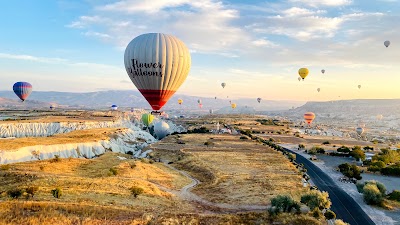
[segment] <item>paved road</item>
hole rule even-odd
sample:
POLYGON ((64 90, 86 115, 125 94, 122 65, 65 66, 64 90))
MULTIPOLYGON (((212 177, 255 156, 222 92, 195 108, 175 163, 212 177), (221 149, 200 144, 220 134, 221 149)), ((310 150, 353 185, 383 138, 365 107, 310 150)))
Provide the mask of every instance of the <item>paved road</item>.
POLYGON ((332 204, 331 209, 337 214, 337 218, 342 220, 353 225, 373 225, 375 224, 369 217, 353 199, 344 191, 338 186, 335 183, 332 179, 319 168, 307 159, 293 151, 289 149, 283 148, 290 152, 296 154, 296 162, 305 164, 303 165, 307 170, 308 175, 309 175, 316 186, 322 191, 328 191, 332 204))

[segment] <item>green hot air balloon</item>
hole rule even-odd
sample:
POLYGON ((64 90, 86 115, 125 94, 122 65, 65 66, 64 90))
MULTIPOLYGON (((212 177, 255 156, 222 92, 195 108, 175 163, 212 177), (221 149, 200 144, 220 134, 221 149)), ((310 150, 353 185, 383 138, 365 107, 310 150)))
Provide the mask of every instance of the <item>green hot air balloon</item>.
POLYGON ((154 118, 155 117, 151 114, 143 114, 142 116, 142 120, 143 124, 147 126, 148 127, 152 122, 154 118))

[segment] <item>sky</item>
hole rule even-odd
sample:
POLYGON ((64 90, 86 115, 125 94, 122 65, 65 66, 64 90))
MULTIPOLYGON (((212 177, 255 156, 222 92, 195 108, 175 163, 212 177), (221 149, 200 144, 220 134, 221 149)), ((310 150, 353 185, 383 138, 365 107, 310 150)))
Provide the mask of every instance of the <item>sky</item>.
POLYGON ((125 48, 132 39, 143 33, 157 32, 171 34, 182 40, 191 52, 192 66, 188 77, 177 93, 199 96, 241 98, 246 97, 279 100, 321 101, 348 99, 400 98, 400 33, 399 29, 400 11, 400 0, 288 0, 284 1, 232 0, 221 1, 207 0, 128 0, 122 1, 100 0, 14 0, 2 2, 0 17, 0 90, 11 90, 14 82, 29 81, 37 91, 88 92, 106 90, 136 90, 125 71, 123 59, 125 48), (310 72, 305 81, 298 81, 298 70, 301 66, 309 68, 310 72), (389 39, 391 44, 387 49, 383 43, 389 39), (224 89, 219 85, 223 82, 228 83, 224 89), (325 74, 321 73, 322 68, 326 70, 325 74))

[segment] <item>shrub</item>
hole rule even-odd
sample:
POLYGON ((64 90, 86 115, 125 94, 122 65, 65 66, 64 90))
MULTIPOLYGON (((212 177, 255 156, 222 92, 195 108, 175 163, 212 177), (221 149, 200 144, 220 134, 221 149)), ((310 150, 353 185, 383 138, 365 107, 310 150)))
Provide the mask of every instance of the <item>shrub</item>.
POLYGON ((287 155, 289 160, 292 161, 294 161, 296 159, 296 155, 291 153, 290 153, 287 155))
POLYGON ((368 180, 370 181, 367 181, 363 183, 357 183, 356 186, 359 193, 363 193, 363 189, 367 184, 371 184, 375 185, 383 196, 387 195, 386 194, 386 190, 387 192, 385 185, 378 181, 372 180, 368 180))
POLYGON ((328 220, 336 219, 336 215, 333 211, 329 210, 327 210, 324 214, 325 218, 328 220))
POLYGON ((370 151, 371 149, 371 151, 375 149, 374 148, 369 146, 365 146, 363 149, 366 151, 370 151))
POLYGON ((300 144, 297 146, 301 149, 304 149, 305 147, 305 145, 304 144, 300 144))
POLYGON ((55 155, 51 162, 61 162, 61 159, 59 155, 55 155))
POLYGON ((62 192, 61 188, 58 187, 52 190, 51 191, 51 192, 53 196, 53 197, 58 198, 60 198, 62 196, 62 192))
POLYGON ((29 186, 31 187, 26 188, 26 192, 28 195, 28 197, 32 197, 33 198, 36 193, 37 192, 39 188, 36 186, 29 186))
POLYGON ((360 160, 365 160, 366 156, 363 150, 359 149, 356 149, 350 152, 350 156, 354 157, 357 160, 362 159, 360 160))
POLYGON ((362 178, 360 174, 361 174, 361 172, 359 168, 355 165, 351 165, 347 163, 343 163, 345 164, 341 164, 338 166, 341 173, 346 176, 350 178, 356 178, 357 180, 361 180, 362 178))
POLYGON ((363 189, 363 194, 364 200, 367 204, 372 205, 381 205, 384 199, 384 198, 380 191, 376 185, 369 183, 371 184, 366 184, 363 189))
POLYGON ((315 146, 313 147, 306 152, 309 154, 314 155, 318 153, 320 154, 324 154, 325 152, 324 148, 319 147, 315 146))
POLYGON ((109 171, 110 175, 118 175, 118 170, 115 168, 110 168, 109 171))
POLYGON ((400 165, 392 165, 381 169, 381 173, 385 175, 387 175, 400 176, 400 165))
POLYGON ((11 168, 10 164, 3 164, 5 165, 1 165, 0 170, 5 171, 10 169, 11 168))
POLYGON ((325 145, 329 145, 331 143, 329 141, 325 141, 321 144, 325 145))
POLYGON ((137 167, 135 166, 137 166, 135 162, 134 162, 130 164, 130 168, 133 169, 137 167))
POLYGON ((14 188, 16 189, 8 190, 7 193, 11 198, 17 199, 23 195, 24 191, 23 189, 19 188, 14 188))
POLYGON ((323 216, 322 212, 318 209, 317 208, 312 211, 312 216, 317 219, 321 218, 323 216))
POLYGON ((400 203, 400 191, 398 190, 394 190, 393 192, 388 195, 388 199, 391 200, 399 201, 400 203))
POLYGON ((45 167, 46 166, 42 165, 39 167, 41 171, 43 171, 45 167))
POLYGON ((334 221, 334 225, 351 225, 339 219, 337 219, 334 221))
POLYGON ((245 136, 241 136, 240 139, 244 140, 248 140, 249 138, 245 136))
POLYGON ((380 161, 373 161, 368 168, 368 171, 374 172, 381 171, 381 169, 386 167, 386 164, 384 162, 380 161))
POLYGON ((311 210, 319 209, 330 208, 331 204, 331 202, 329 198, 329 194, 327 192, 313 191, 311 193, 301 196, 301 200, 300 202, 307 205, 311 210))
POLYGON ((278 214, 281 212, 291 212, 292 210, 296 210, 296 212, 300 212, 300 204, 292 199, 290 196, 283 195, 279 195, 274 198, 271 199, 271 206, 272 211, 274 214, 278 214))
POLYGON ((144 192, 144 189, 140 187, 136 186, 134 186, 129 189, 131 192, 131 194, 135 197, 133 198, 138 198, 136 197, 144 192))
POLYGON ((209 146, 213 145, 215 143, 208 141, 207 140, 204 144, 204 145, 209 146))
POLYGON ((342 146, 338 148, 337 151, 338 152, 346 153, 350 153, 350 149, 349 148, 345 146, 342 146))

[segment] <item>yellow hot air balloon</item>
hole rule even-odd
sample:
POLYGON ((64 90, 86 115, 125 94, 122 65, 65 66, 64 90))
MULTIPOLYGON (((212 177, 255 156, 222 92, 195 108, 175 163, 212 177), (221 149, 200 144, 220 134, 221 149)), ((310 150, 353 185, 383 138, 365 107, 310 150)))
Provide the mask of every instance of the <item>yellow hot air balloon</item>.
POLYGON ((178 99, 178 103, 180 106, 183 102, 183 100, 182 99, 178 99))
POLYGON ((311 124, 315 118, 315 114, 311 112, 308 112, 304 114, 304 118, 307 123, 307 124, 311 124))
POLYGON ((147 126, 148 127, 152 122, 154 118, 155 117, 151 114, 143 114, 142 116, 142 120, 143 124, 147 126))
POLYGON ((235 109, 237 107, 236 103, 232 103, 231 105, 232 109, 235 109))
POLYGON ((126 70, 131 80, 148 102, 154 110, 160 110, 183 83, 187 77, 191 66, 191 59, 189 50, 181 40, 171 35, 159 33, 147 33, 134 38, 128 45, 125 50, 124 61, 126 70))
POLYGON ((303 80, 306 78, 309 73, 309 70, 306 68, 300 68, 298 71, 298 73, 303 80))

